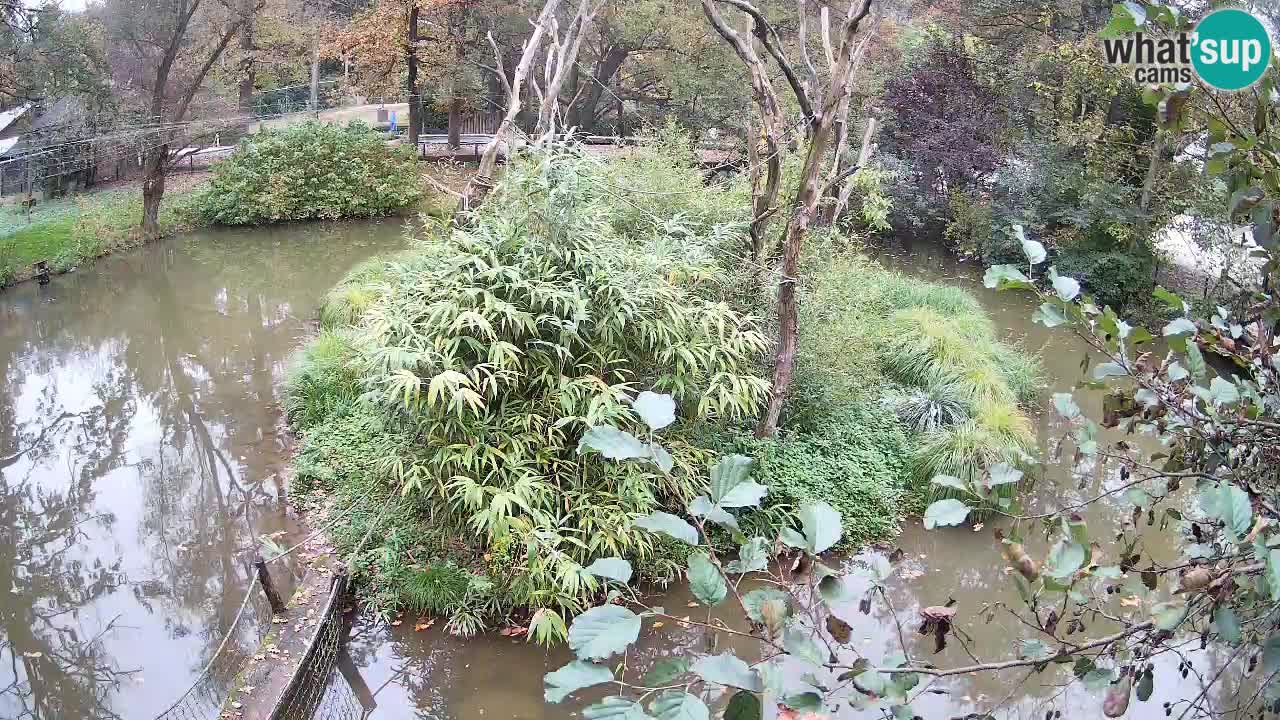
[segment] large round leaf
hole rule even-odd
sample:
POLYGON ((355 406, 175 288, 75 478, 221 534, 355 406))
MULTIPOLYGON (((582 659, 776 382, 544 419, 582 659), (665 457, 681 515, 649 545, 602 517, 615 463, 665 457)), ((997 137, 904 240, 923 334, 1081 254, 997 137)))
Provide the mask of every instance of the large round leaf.
POLYGON ((808 551, 815 555, 822 553, 837 543, 841 537, 842 531, 841 516, 832 506, 825 502, 818 501, 804 504, 799 513, 803 533, 808 551))
POLYGON ((650 453, 646 445, 637 438, 629 433, 610 426, 597 426, 588 430, 579 441, 578 453, 582 454, 588 449, 597 451, 606 458, 614 460, 624 460, 649 457, 650 453))
POLYGON ((954 499, 943 499, 930 504, 925 513, 924 524, 926 529, 932 529, 939 526, 948 526, 957 525, 965 521, 970 509, 961 501, 954 499))
POLYGON ((758 675, 742 660, 727 652, 720 655, 700 657, 692 666, 692 670, 705 681, 722 685, 734 687, 755 692, 762 691, 763 685, 758 675))
POLYGON ((681 518, 672 514, 660 511, 656 511, 648 515, 637 518, 632 523, 637 527, 656 532, 665 534, 691 545, 697 545, 699 540, 697 530, 687 522, 681 518))
POLYGON ((544 676, 544 700, 551 703, 559 703, 568 695, 575 691, 613 680, 613 673, 607 666, 577 660, 544 676))
POLYGON ((659 394, 648 391, 642 391, 637 397, 633 404, 633 408, 649 428, 653 430, 658 430, 667 426, 674 422, 676 406, 671 395, 659 394))
POLYGON ((753 460, 748 457, 740 455, 729 455, 721 458, 712 468, 711 473, 710 495, 713 502, 722 508, 753 507, 758 506, 768 488, 751 480, 749 476, 753 460))
POLYGON ((714 606, 724 600, 727 594, 727 586, 721 573, 706 553, 694 552, 688 556, 688 576, 690 588, 696 597, 704 604, 714 606))
POLYGON ((580 659, 592 659, 603 660, 622 652, 637 639, 641 626, 641 618, 628 609, 617 605, 610 604, 590 609, 576 618, 569 629, 568 640, 571 648, 580 659))
POLYGON ((585 571, 595 576, 613 580, 623 583, 628 583, 632 575, 632 567, 627 560, 615 557, 597 559, 586 567, 585 571))
POLYGON ((763 709, 759 697, 754 693, 742 690, 732 697, 724 713, 723 720, 761 720, 763 716, 763 709))
POLYGON ((1085 546, 1065 539, 1058 542, 1051 551, 1045 565, 1045 572, 1053 578, 1064 579, 1071 576, 1084 565, 1087 558, 1085 546))
POLYGON ((659 696, 650 706, 651 714, 659 720, 709 720, 709 711, 706 705, 698 698, 687 693, 673 691, 669 691, 659 696))
POLYGON ((651 716, 647 714, 639 704, 627 698, 619 696, 611 696, 605 698, 600 702, 587 707, 583 712, 583 717, 587 720, 652 720, 651 716))

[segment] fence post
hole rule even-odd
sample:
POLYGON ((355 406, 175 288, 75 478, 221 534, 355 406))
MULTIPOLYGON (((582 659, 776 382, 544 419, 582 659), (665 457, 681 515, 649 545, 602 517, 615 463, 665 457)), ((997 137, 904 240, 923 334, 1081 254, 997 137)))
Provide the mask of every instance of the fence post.
POLYGON ((284 612, 286 608, 275 586, 267 568, 265 560, 259 555, 255 557, 254 564, 257 571, 258 580, 267 598, 272 610, 273 614, 280 614, 284 612))

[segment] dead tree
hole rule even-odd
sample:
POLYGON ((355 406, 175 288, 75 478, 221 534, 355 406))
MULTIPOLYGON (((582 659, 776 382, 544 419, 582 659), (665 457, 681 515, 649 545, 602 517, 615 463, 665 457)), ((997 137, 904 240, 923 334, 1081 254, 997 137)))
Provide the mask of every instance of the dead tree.
POLYGON ((461 195, 454 219, 460 218, 462 213, 479 207, 493 186, 498 157, 504 144, 509 155, 514 145, 513 138, 516 119, 523 108, 524 83, 529 80, 546 34, 550 32, 554 39, 544 59, 545 89, 538 86, 536 79, 531 79, 540 104, 535 134, 542 139, 549 139, 555 134, 560 115, 559 94, 570 71, 575 64, 583 33, 587 31, 596 11, 591 0, 580 0, 568 34, 562 41, 558 36, 555 14, 562 0, 546 0, 529 39, 524 43, 520 60, 510 78, 505 73, 502 53, 490 33, 488 39, 495 55, 495 66, 491 69, 498 77, 507 95, 507 112, 484 151, 476 174, 468 183, 461 195))
POLYGON ((524 84, 530 73, 547 30, 553 19, 561 0, 547 0, 542 11, 535 22, 532 34, 524 43, 520 59, 510 78, 505 73, 502 54, 492 34, 488 33, 488 39, 495 55, 494 71, 500 79, 508 98, 506 114, 484 150, 476 173, 467 184, 462 193, 455 217, 480 206, 493 186, 499 152, 505 142, 509 155, 514 144, 511 138, 517 117, 521 111, 524 84))
MULTIPOLYGON (((849 164, 847 152, 849 106, 853 88, 853 80, 875 31, 874 25, 861 40, 855 53, 849 78, 842 90, 841 105, 837 112, 834 148, 834 155, 828 175, 826 195, 822 202, 819 221, 822 226, 831 225, 845 212, 854 184, 845 181, 850 175, 865 164, 877 118, 867 113, 862 148, 855 163, 849 164)), ((821 7, 821 20, 825 51, 829 58, 829 63, 834 61, 830 44, 828 6, 821 7)), ((805 25, 804 0, 801 0, 801 27, 805 25)))
MULTIPOLYGON (((714 28, 735 51, 750 72, 755 100, 765 126, 765 135, 779 137, 786 120, 764 62, 749 41, 733 29, 720 12, 719 6, 728 6, 746 14, 752 21, 751 33, 778 67, 791 90, 801 111, 808 142, 787 225, 781 237, 780 277, 777 304, 778 336, 769 404, 756 429, 756 435, 762 437, 774 434, 792 381, 798 338, 798 303, 799 261, 805 237, 830 182, 822 183, 823 174, 837 122, 845 122, 849 103, 842 102, 859 58, 857 36, 861 23, 870 14, 871 0, 852 1, 837 35, 824 37, 824 48, 828 48, 829 74, 824 87, 815 70, 806 81, 802 79, 785 53, 779 36, 760 10, 747 0, 701 0, 704 13, 714 28)), ((841 172, 831 180, 842 181, 841 172)))
POLYGON ((545 58, 543 88, 534 81, 534 88, 540 99, 535 135, 543 140, 553 137, 557 130, 561 116, 559 98, 565 82, 576 66, 583 35, 587 33, 594 18, 597 8, 593 6, 593 0, 579 0, 578 8, 563 41, 559 36, 557 24, 552 20, 552 41, 545 58))

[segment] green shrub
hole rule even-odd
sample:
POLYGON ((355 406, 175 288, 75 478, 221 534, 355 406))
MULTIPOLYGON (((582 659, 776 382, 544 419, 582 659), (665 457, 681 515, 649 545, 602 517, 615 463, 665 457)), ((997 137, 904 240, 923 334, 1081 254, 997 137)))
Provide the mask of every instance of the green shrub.
POLYGON ((1109 305, 1116 310, 1124 309, 1132 300, 1149 298, 1154 288, 1154 258, 1142 251, 1132 252, 1095 250, 1085 247, 1069 247, 1063 249, 1054 261, 1059 274, 1077 278, 1099 306, 1109 305))
POLYGON ((600 186, 596 189, 611 209, 611 221, 617 233, 632 236, 659 234, 679 238, 682 226, 730 225, 744 228, 750 219, 750 198, 748 186, 737 182, 709 187, 704 181, 693 139, 670 120, 665 126, 648 131, 640 137, 638 146, 599 168, 600 186))
MULTIPOLYGON (((325 413, 355 412, 376 424, 362 471, 412 501, 434 526, 453 528, 466 538, 467 552, 520 572, 505 572, 496 592, 503 604, 574 612, 598 586, 580 567, 600 555, 643 559, 658 554, 651 534, 632 530, 632 515, 684 504, 702 487, 706 452, 679 439, 679 424, 670 443, 675 468, 671 479, 644 466, 577 454, 579 440, 589 428, 606 423, 636 428, 627 399, 643 388, 672 393, 687 419, 743 418, 755 414, 769 385, 754 372, 767 343, 753 321, 712 294, 721 273, 709 253, 719 235, 696 222, 677 240, 660 233, 620 233, 613 207, 596 182, 602 168, 596 161, 553 149, 551 153, 512 163, 486 205, 471 217, 468 228, 425 240, 406 255, 360 268, 325 302, 326 332, 305 351, 290 381, 290 408, 300 426, 325 427, 325 413)), ((387 588, 421 579, 403 574, 382 577, 387 588)))
POLYGON ((389 148, 382 133, 356 121, 347 126, 308 121, 277 130, 263 130, 246 137, 232 156, 217 165, 210 186, 197 196, 193 212, 206 223, 239 225, 301 220, 383 216, 415 204, 423 194, 415 160, 410 150, 389 148))

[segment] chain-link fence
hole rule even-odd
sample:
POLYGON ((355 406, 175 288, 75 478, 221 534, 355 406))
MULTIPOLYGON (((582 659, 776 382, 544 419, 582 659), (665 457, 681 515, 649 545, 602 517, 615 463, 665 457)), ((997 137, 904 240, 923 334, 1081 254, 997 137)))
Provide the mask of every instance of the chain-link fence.
MULTIPOLYGON (((375 706, 373 695, 363 681, 345 648, 349 627, 343 618, 349 591, 350 564, 350 560, 334 575, 323 609, 316 618, 315 630, 304 649, 298 663, 269 716, 270 720, 293 720, 366 718, 375 706)), ((156 720, 214 720, 227 710, 224 705, 240 672, 248 666, 253 654, 270 629, 276 612, 285 612, 285 606, 267 569, 269 563, 285 559, 317 538, 346 516, 339 512, 328 524, 270 559, 254 561, 258 582, 249 582, 243 599, 220 644, 193 684, 156 720)), ((379 516, 349 557, 357 556, 395 503, 387 503, 379 516)), ((347 512, 366 501, 370 493, 351 502, 347 512)))

